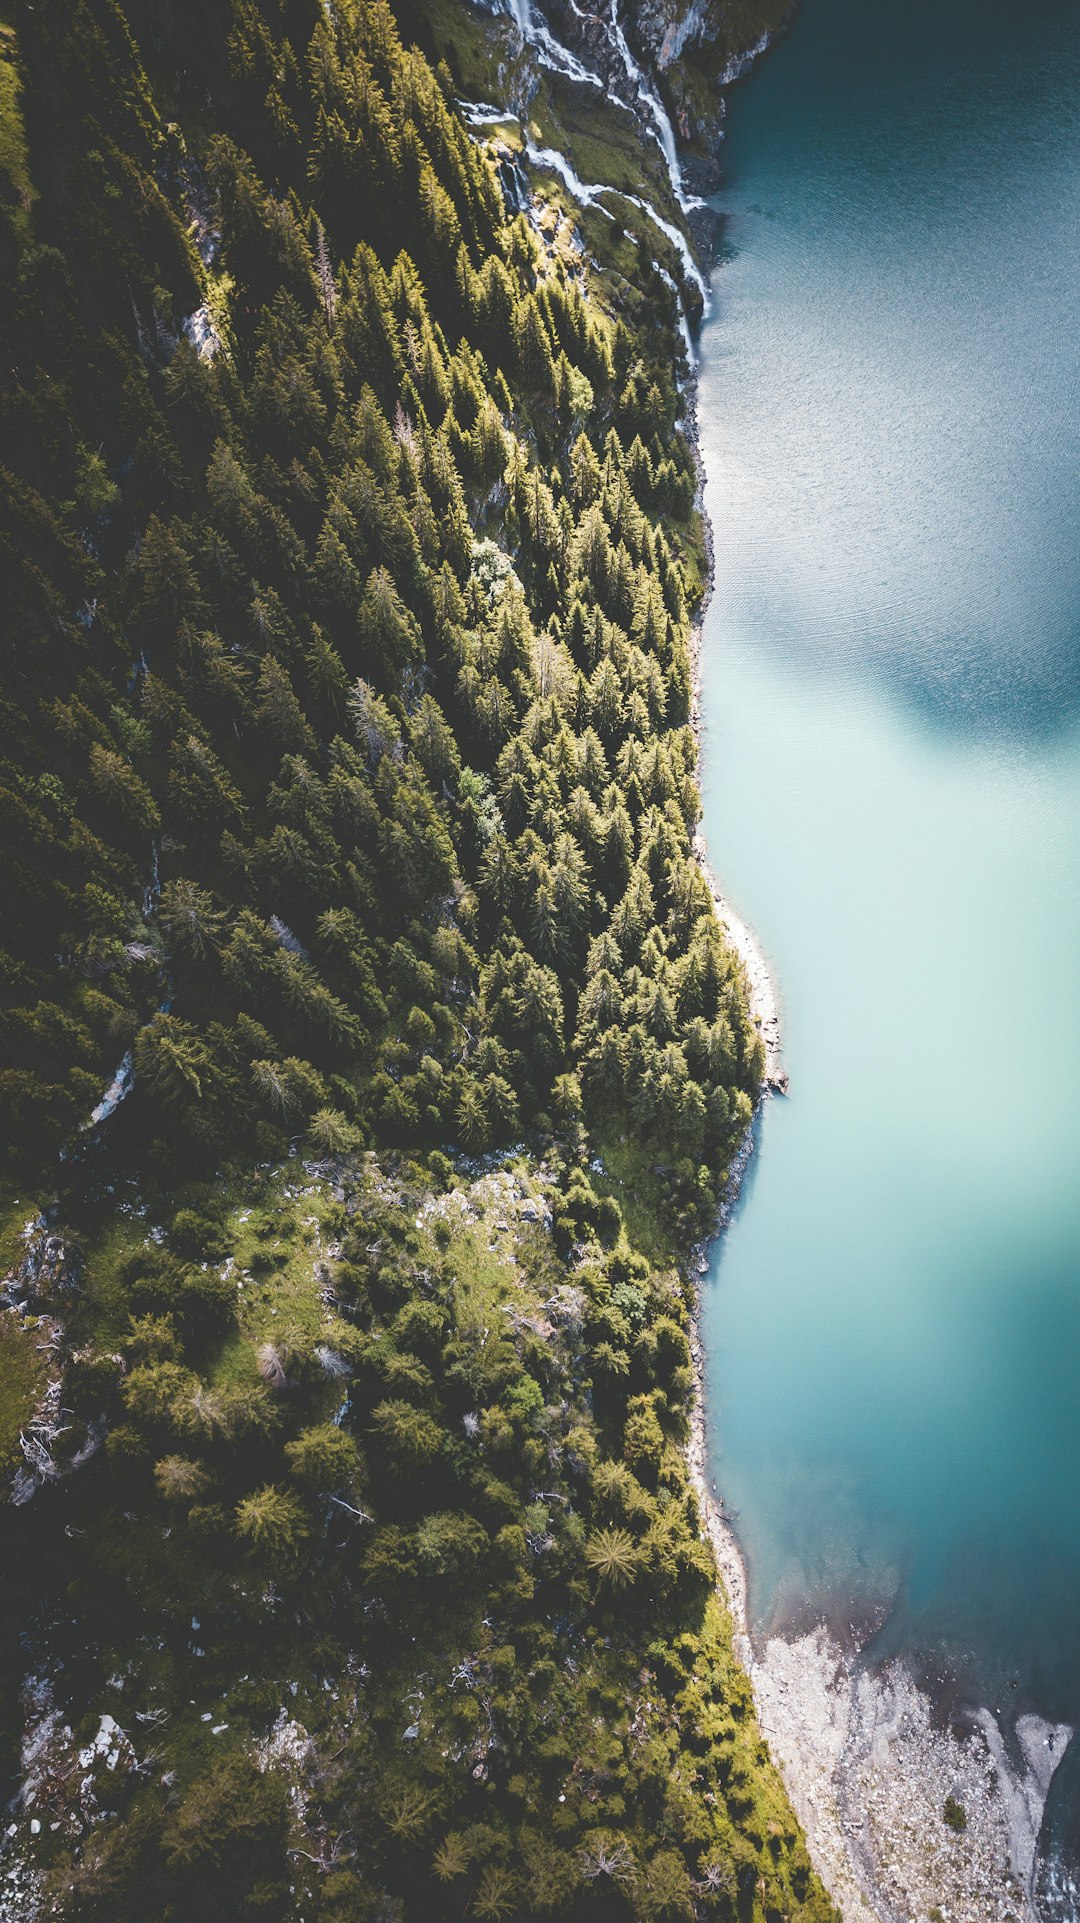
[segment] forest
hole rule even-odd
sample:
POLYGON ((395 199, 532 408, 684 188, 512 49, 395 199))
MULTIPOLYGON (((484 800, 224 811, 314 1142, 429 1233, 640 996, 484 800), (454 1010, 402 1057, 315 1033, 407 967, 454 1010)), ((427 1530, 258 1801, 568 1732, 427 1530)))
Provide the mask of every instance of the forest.
POLYGON ((692 844, 699 815, 689 656, 706 573, 676 287, 642 243, 616 273, 583 249, 571 220, 514 205, 506 158, 466 127, 449 68, 426 57, 423 20, 374 0, 37 0, 0 27, 3 678, 0 1005, 2 1549, 0 1772, 11 1808, 1 1867, 15 1918, 670 1918, 831 1918, 761 1737, 687 1471, 693 1242, 707 1232, 762 1081, 762 1046, 692 844))

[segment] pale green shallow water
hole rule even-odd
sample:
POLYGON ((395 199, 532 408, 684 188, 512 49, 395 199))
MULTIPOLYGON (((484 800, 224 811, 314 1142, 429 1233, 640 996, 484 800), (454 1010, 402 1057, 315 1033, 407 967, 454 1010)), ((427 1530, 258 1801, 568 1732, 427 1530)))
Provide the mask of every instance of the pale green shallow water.
POLYGON ((771 956, 782 995, 790 1100, 772 1100, 736 1220, 714 1260, 704 1299, 714 1475, 739 1517, 757 1626, 879 1595, 897 1597, 890 1642, 940 1653, 975 1695, 1080 1721, 1080 366, 1080 8, 1010 9, 806 0, 796 31, 734 98, 729 121, 728 249, 704 341, 700 409, 718 566, 703 655, 705 828, 727 889, 771 956))

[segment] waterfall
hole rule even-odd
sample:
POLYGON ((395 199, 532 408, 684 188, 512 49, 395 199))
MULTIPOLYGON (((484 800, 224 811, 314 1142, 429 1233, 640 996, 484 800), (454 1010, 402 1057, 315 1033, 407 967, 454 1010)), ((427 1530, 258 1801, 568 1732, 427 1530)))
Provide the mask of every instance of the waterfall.
POLYGON ((182 321, 182 332, 195 350, 200 360, 206 362, 211 361, 221 346, 221 337, 217 330, 213 315, 208 305, 204 303, 182 321))
POLYGON ((576 81, 604 91, 603 81, 597 74, 587 67, 568 49, 556 40, 545 25, 533 23, 530 28, 529 39, 542 63, 576 81))
POLYGON ((632 54, 618 15, 618 0, 610 0, 609 32, 638 100, 647 110, 654 124, 655 134, 663 154, 674 194, 684 212, 707 204, 698 196, 687 196, 684 191, 674 132, 670 118, 659 97, 648 85, 641 69, 632 54))
POLYGON ((603 204, 600 196, 615 191, 603 183, 586 184, 582 182, 567 159, 559 150, 539 146, 527 139, 525 149, 526 155, 532 164, 546 171, 555 173, 562 180, 568 191, 579 204, 586 207, 596 207, 609 219, 615 218, 603 204))
POLYGON ((640 197, 632 195, 622 195, 626 199, 646 213, 669 240, 679 255, 686 278, 698 288, 706 313, 710 305, 710 295, 707 283, 697 265, 690 248, 681 230, 658 213, 651 203, 640 197))
MULTIPOLYGON (((527 139, 524 152, 532 164, 557 175, 577 202, 586 207, 595 208, 612 221, 616 218, 604 204, 601 196, 612 195, 627 201, 644 212, 670 241, 678 254, 686 277, 698 288, 707 311, 709 296, 707 285, 680 230, 658 213, 649 201, 602 183, 583 183, 561 151, 539 146, 527 139)), ((680 326, 692 363, 694 355, 684 304, 673 278, 660 268, 661 275, 677 292, 680 326)))
MULTIPOLYGON (((618 13, 618 0, 609 0, 609 17, 589 16, 575 0, 569 0, 573 13, 583 21, 599 18, 621 62, 636 101, 645 109, 666 164, 672 191, 684 212, 707 204, 699 197, 685 195, 673 126, 661 99, 648 83, 628 44, 618 13)), ((627 102, 604 87, 602 79, 554 36, 543 18, 534 15, 530 0, 505 0, 524 44, 532 46, 542 64, 570 79, 602 90, 613 105, 626 109, 627 102)), ((496 110, 484 106, 466 112, 472 124, 485 124, 472 114, 495 117, 496 110)), ((755 48, 745 58, 748 66, 759 50, 755 48)))
MULTIPOLYGON (((642 210, 671 243, 679 258, 685 279, 696 287, 708 312, 709 289, 682 231, 644 198, 604 184, 583 182, 565 156, 559 150, 539 146, 526 138, 524 153, 534 166, 556 174, 579 206, 597 209, 609 219, 616 218, 604 203, 604 195, 615 194, 642 210)), ((619 18, 618 0, 610 0, 608 17, 587 15, 576 0, 569 0, 573 12, 583 21, 599 18, 619 58, 636 102, 644 110, 664 158, 672 190, 683 213, 706 203, 684 192, 675 136, 670 117, 633 56, 619 18)), ((534 13, 531 0, 497 0, 494 10, 510 12, 524 45, 531 46, 542 64, 579 83, 601 89, 613 104, 627 110, 628 102, 605 88, 603 80, 554 37, 543 18, 534 13)), ((470 125, 480 127, 519 117, 487 103, 461 103, 462 114, 470 125)), ((693 345, 682 294, 665 270, 661 274, 676 292, 681 333, 692 365, 693 345)))
POLYGON ((509 0, 509 8, 523 43, 532 46, 542 64, 576 82, 604 90, 602 80, 569 49, 556 39, 545 22, 533 16, 530 0, 509 0))
POLYGON ((690 369, 694 369, 696 362, 696 353, 687 318, 685 308, 680 289, 668 271, 657 263, 656 269, 662 279, 675 296, 680 331, 690 369))
POLYGON ((490 125, 496 125, 519 120, 519 116, 511 110, 499 107, 483 102, 472 103, 459 99, 456 104, 464 119, 468 125, 478 127, 490 125))
MULTIPOLYGON (((82 1125, 85 1130, 96 1126, 111 1116, 130 1092, 136 1080, 133 1053, 129 1048, 124 1054, 112 1080, 93 1109, 88 1121, 82 1125)), ((158 844, 153 842, 150 874, 143 893, 143 915, 148 921, 156 911, 161 889, 159 854, 158 844)), ((133 943, 128 945, 127 953, 134 959, 146 960, 154 958, 153 947, 133 943)), ((168 994, 158 1005, 158 1012, 167 1012, 171 1006, 171 998, 168 994)), ((140 657, 141 670, 146 671, 145 657, 140 657)))
POLYGON ((644 76, 632 55, 618 15, 618 0, 610 0, 610 35, 623 64, 629 81, 641 103, 645 106, 654 123, 657 138, 665 159, 673 191, 680 200, 682 196, 681 174, 671 122, 661 101, 647 86, 644 76))

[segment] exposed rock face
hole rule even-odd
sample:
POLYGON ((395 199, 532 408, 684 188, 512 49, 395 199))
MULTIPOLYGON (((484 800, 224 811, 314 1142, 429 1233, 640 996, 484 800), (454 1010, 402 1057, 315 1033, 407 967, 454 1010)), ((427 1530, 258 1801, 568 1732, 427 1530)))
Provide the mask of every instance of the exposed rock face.
POLYGON ((542 7, 560 41, 573 50, 587 67, 601 79, 608 93, 623 100, 631 107, 634 103, 627 86, 627 76, 613 37, 609 0, 597 0, 597 4, 581 7, 573 4, 573 0, 549 0, 549 4, 542 7))
POLYGON ((721 10, 714 0, 691 0, 688 6, 684 0, 643 0, 633 10, 633 25, 636 36, 659 70, 665 71, 680 59, 686 49, 703 40, 714 42, 720 40, 722 31, 721 10))
POLYGON ((625 7, 635 40, 660 72, 667 72, 687 55, 707 50, 706 60, 711 72, 714 63, 719 84, 728 84, 741 76, 789 23, 795 11, 794 0, 761 0, 755 8, 741 6, 733 19, 733 8, 724 0, 640 0, 625 7))
POLYGON ((698 191, 714 189, 719 180, 718 150, 722 139, 725 110, 723 88, 744 74, 794 10, 766 0, 752 10, 743 7, 735 21, 725 0, 598 0, 593 6, 582 6, 579 0, 549 0, 543 9, 558 37, 602 81, 606 90, 634 108, 636 102, 616 36, 620 30, 642 71, 643 84, 660 98, 679 136, 688 184, 698 191))
POLYGON ((24 1257, 5 1285, 8 1295, 36 1309, 54 1305, 74 1295, 80 1287, 83 1263, 80 1250, 55 1230, 42 1226, 30 1235, 24 1257))

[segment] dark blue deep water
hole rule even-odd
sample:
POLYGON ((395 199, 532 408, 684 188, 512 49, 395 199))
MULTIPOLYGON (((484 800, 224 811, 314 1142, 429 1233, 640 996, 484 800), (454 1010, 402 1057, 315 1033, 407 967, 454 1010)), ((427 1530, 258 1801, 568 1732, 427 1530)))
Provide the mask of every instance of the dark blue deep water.
MULTIPOLYGON (((718 570, 704 647, 706 831, 728 890, 773 959, 783 1001, 791 1099, 769 1104, 753 1172, 705 1293, 715 1477, 738 1512, 758 1628, 869 1598, 892 1608, 882 1645, 927 1654, 974 1699, 1080 1723, 1080 5, 805 0, 795 30, 731 99, 725 247, 703 345, 701 415, 718 570)), ((1074 1743, 1053 1795, 1047 1834, 1060 1846, 1080 1824, 1080 1744, 1074 1743)))

